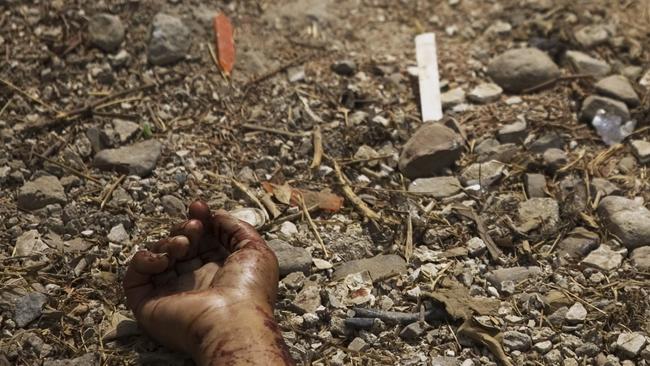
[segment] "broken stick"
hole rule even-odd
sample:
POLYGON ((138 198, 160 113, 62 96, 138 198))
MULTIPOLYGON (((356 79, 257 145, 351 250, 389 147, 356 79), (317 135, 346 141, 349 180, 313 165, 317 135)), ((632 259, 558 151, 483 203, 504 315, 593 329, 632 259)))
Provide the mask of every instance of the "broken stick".
POLYGON ((317 125, 314 127, 313 136, 314 154, 312 163, 309 168, 313 169, 317 168, 320 166, 323 154, 322 137, 321 127, 317 125))

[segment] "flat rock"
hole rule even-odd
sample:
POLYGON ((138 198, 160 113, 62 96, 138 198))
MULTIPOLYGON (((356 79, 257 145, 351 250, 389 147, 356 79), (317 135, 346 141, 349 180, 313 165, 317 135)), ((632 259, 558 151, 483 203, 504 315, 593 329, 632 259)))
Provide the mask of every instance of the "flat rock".
POLYGON ((620 239, 621 243, 629 249, 631 249, 650 244, 650 211, 637 201, 618 196, 607 196, 600 201, 597 211, 603 223, 610 233, 620 239))
POLYGON ((444 109, 450 108, 465 102, 466 95, 464 90, 461 88, 455 88, 441 94, 441 104, 444 109))
POLYGON ((404 259, 398 255, 391 254, 387 255, 379 255, 374 257, 346 262, 336 267, 332 277, 336 281, 342 279, 351 274, 366 271, 368 271, 373 282, 396 274, 400 274, 406 272, 406 263, 404 259))
POLYGON ((36 178, 32 181, 25 183, 19 190, 17 197, 17 206, 26 210, 34 210, 39 209, 51 204, 59 204, 64 205, 67 203, 67 199, 64 188, 57 177, 47 175, 36 178))
POLYGON ((525 267, 522 266, 518 267, 514 267, 497 269, 489 272, 485 276, 488 281, 499 290, 501 290, 503 282, 513 281, 515 284, 524 280, 530 277, 535 277, 542 274, 542 268, 535 266, 525 267))
POLYGON ((439 123, 426 123, 419 128, 404 146, 399 161, 399 170, 410 179, 414 179, 424 177, 430 177, 443 170, 452 166, 460 157, 463 147, 463 138, 451 129, 439 123))
POLYGON ((590 48, 601 44, 606 42, 610 35, 609 31, 605 26, 598 24, 590 25, 581 28, 574 33, 574 36, 577 42, 582 46, 586 48, 590 48))
POLYGON ((361 338, 359 337, 355 337, 349 344, 347 348, 352 351, 355 352, 360 352, 365 350, 369 347, 367 343, 361 338))
POLYGON ((125 142, 131 138, 139 131, 140 127, 138 124, 130 121, 119 119, 115 119, 111 122, 113 123, 113 128, 121 144, 125 142))
POLYGON ((125 36, 125 29, 123 24, 119 17, 117 16, 105 13, 100 13, 91 17, 88 21, 88 36, 90 43, 106 52, 114 52, 118 50, 125 36))
POLYGON ((242 207, 244 208, 239 208, 229 211, 229 214, 236 218, 249 224, 257 229, 263 226, 266 222, 266 216, 265 212, 258 208, 246 207, 242 207))
POLYGON ((98 353, 89 353, 73 359, 47 360, 43 361, 43 366, 92 366, 100 364, 99 357, 98 353))
MULTIPOLYGON (((437 356, 430 359, 430 366, 466 366, 464 362, 462 365, 460 365, 460 361, 456 358, 455 357, 443 356, 437 356)), ((474 365, 473 363, 470 365, 474 365)))
POLYGON ((626 77, 621 75, 612 75, 603 79, 602 79, 595 84, 595 87, 598 93, 604 96, 610 97, 623 102, 630 107, 635 107, 639 105, 640 101, 639 97, 626 77))
POLYGON ((582 262, 585 265, 605 272, 609 272, 616 269, 621 266, 623 260, 623 256, 619 253, 613 250, 607 245, 602 245, 597 249, 596 249, 589 254, 582 262))
POLYGON ((524 226, 528 228, 528 231, 538 229, 542 235, 550 235, 557 232, 560 219, 558 202, 552 198, 529 198, 529 199, 520 203, 518 209, 518 214, 520 226, 524 226))
POLYGON ((532 344, 532 338, 528 334, 517 331, 507 331, 503 333, 503 345, 509 349, 515 351, 526 351, 531 348, 532 344))
POLYGON ((565 55, 566 59, 573 67, 577 74, 581 74, 592 75, 598 77, 602 77, 608 75, 611 71, 611 66, 605 61, 594 58, 582 52, 576 51, 567 51, 565 55))
POLYGON ((615 184, 604 178, 593 178, 590 183, 591 192, 595 196, 598 192, 601 198, 610 195, 620 195, 622 192, 620 188, 615 184))
POLYGON ((633 250, 630 256, 632 263, 638 270, 643 271, 650 271, 650 246, 643 246, 633 250))
POLYGON ((547 341, 542 341, 535 344, 534 344, 533 348, 540 354, 544 354, 551 350, 553 345, 551 341, 545 340, 547 341))
POLYGON ((558 244, 558 251, 561 256, 567 256, 571 258, 582 258, 598 247, 600 243, 600 238, 598 234, 591 232, 584 228, 580 227, 576 227, 561 241, 558 244))
POLYGON ((530 198, 542 198, 547 196, 546 191, 546 180, 545 175, 541 174, 533 173, 527 173, 524 177, 524 184, 527 196, 530 198))
POLYGON ((522 48, 507 51, 493 59, 488 66, 488 74, 500 87, 509 92, 518 93, 554 79, 560 75, 560 71, 558 67, 547 54, 536 48, 522 48))
POLYGON ((184 59, 190 47, 190 31, 179 18, 163 13, 158 13, 153 19, 151 35, 148 48, 148 60, 151 64, 161 66, 170 65, 184 59))
POLYGON ((424 333, 425 329, 422 324, 418 320, 404 327, 400 333, 400 338, 407 340, 416 340, 420 338, 424 333))
POLYGON ((301 272, 309 275, 312 263, 312 256, 306 249, 299 247, 295 247, 281 240, 271 240, 267 243, 275 253, 279 263, 280 276, 285 276, 290 273, 295 272, 301 272))
POLYGON ((293 302, 294 307, 302 314, 307 313, 315 313, 321 305, 320 288, 316 284, 312 283, 311 284, 305 285, 301 291, 297 294, 293 302))
POLYGON ((118 224, 112 228, 107 236, 107 238, 110 242, 115 243, 121 244, 128 243, 130 239, 129 235, 125 228, 124 228, 123 224, 118 224))
POLYGON ((473 88, 468 95, 468 99, 473 102, 481 104, 485 104, 494 102, 498 100, 503 93, 503 89, 495 83, 482 83, 473 88))
POLYGON ((554 172, 566 165, 568 162, 568 155, 564 150, 555 148, 551 148, 546 150, 543 154, 543 160, 547 167, 550 171, 554 172))
POLYGON ((580 120, 587 123, 591 123, 597 112, 602 109, 609 113, 620 117, 624 123, 630 119, 630 113, 626 104, 620 101, 606 97, 593 95, 586 98, 583 103, 580 113, 580 120))
POLYGON ((584 306, 580 302, 576 302, 575 304, 571 306, 565 315, 565 319, 567 323, 573 325, 578 324, 584 322, 587 316, 587 311, 584 306))
POLYGON ((525 121, 516 121, 516 122, 503 126, 497 133, 498 140, 502 143, 522 143, 526 138, 528 134, 527 131, 527 125, 525 121))
POLYGON ((633 153, 641 164, 650 163, 650 142, 642 140, 631 140, 630 144, 633 153))
POLYGON ((162 150, 162 146, 158 141, 152 140, 147 140, 127 146, 115 149, 106 149, 97 153, 93 161, 93 166, 103 170, 114 170, 124 174, 143 176, 149 175, 154 169, 160 157, 162 150))
POLYGON ((41 236, 37 230, 29 230, 20 235, 16 240, 14 251, 16 256, 28 256, 34 254, 41 253, 45 250, 49 248, 43 241, 41 238, 41 236))
POLYGON ((47 303, 47 296, 39 292, 32 292, 21 297, 16 301, 14 313, 14 321, 19 328, 23 328, 31 322, 41 316, 42 312, 42 307, 47 303))
POLYGON ((413 181, 409 186, 408 191, 416 193, 425 193, 435 198, 439 199, 455 195, 462 190, 462 185, 456 177, 450 176, 445 177, 420 178, 413 181))
POLYGON ((624 357, 633 358, 637 356, 641 351, 646 343, 645 335, 635 332, 626 332, 619 335, 616 341, 616 348, 619 353, 624 357))
POLYGON ((563 149, 565 142, 563 138, 558 133, 551 132, 541 136, 532 143, 528 148, 530 152, 537 154, 543 154, 547 150, 552 148, 563 149))
POLYGON ((482 187, 488 187, 498 181, 504 174, 506 165, 501 162, 494 160, 483 163, 474 163, 467 167, 461 174, 460 180, 466 187, 479 184, 482 187))
POLYGON ((177 197, 173 195, 166 195, 160 198, 161 204, 164 212, 173 217, 184 217, 186 212, 186 207, 182 200, 177 197))

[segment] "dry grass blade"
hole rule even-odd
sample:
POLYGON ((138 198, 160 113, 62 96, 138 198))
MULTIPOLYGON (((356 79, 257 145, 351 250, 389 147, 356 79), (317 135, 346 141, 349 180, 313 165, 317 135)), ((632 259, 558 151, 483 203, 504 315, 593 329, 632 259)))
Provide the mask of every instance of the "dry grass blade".
POLYGON ((344 194, 355 206, 363 215, 369 219, 374 220, 381 220, 381 216, 376 212, 367 206, 367 204, 356 195, 348 183, 346 178, 341 170, 340 166, 336 161, 332 159, 334 169, 344 194))
POLYGON ((313 160, 310 166, 311 170, 319 167, 321 163, 323 154, 322 138, 322 134, 320 126, 316 125, 313 132, 313 139, 314 151, 313 160))
POLYGON ((588 165, 588 171, 590 175, 595 176, 600 176, 600 174, 595 174, 598 170, 599 166, 601 165, 614 155, 620 150, 624 148, 624 145, 620 144, 617 144, 610 147, 606 150, 598 154, 588 165))
POLYGON ((37 98, 32 96, 25 91, 21 89, 17 86, 7 80, 0 78, 0 82, 17 93, 40 105, 48 110, 48 111, 56 113, 57 112, 55 108, 37 98))
POLYGON ((468 207, 456 205, 454 209, 457 213, 475 222, 479 235, 486 245, 489 253, 492 259, 500 261, 503 255, 502 251, 498 247, 489 234, 485 225, 481 219, 474 210, 468 207))
POLYGON ((404 247, 404 256, 407 262, 409 262, 411 257, 413 253, 413 233, 412 216, 410 211, 406 220, 406 235, 404 247))
POLYGON ((307 220, 310 227, 320 246, 324 254, 324 257, 329 258, 330 255, 318 231, 318 229, 312 219, 309 211, 302 196, 303 195, 299 195, 299 200, 302 211, 304 215, 307 220))
POLYGON ((110 199, 115 189, 123 182, 126 177, 126 175, 121 175, 114 184, 112 184, 109 188, 102 196, 102 197, 100 205, 100 209, 103 209, 105 205, 110 199))

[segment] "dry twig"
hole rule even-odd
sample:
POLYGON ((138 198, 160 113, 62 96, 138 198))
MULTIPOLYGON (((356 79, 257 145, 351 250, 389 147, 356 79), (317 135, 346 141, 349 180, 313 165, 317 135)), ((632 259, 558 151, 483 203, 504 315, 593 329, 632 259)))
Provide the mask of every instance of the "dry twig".
POLYGON ((320 126, 316 125, 313 132, 313 138, 314 152, 312 164, 310 166, 311 170, 317 168, 320 166, 323 154, 322 138, 322 134, 320 126))

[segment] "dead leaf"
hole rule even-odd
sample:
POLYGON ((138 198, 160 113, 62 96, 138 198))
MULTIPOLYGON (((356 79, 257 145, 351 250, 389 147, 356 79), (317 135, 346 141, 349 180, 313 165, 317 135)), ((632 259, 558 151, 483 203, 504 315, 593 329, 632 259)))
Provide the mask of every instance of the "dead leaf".
POLYGON ((219 65, 225 75, 230 75, 235 63, 235 52, 233 34, 233 27, 228 17, 222 13, 218 13, 213 19, 213 24, 217 54, 219 65))

